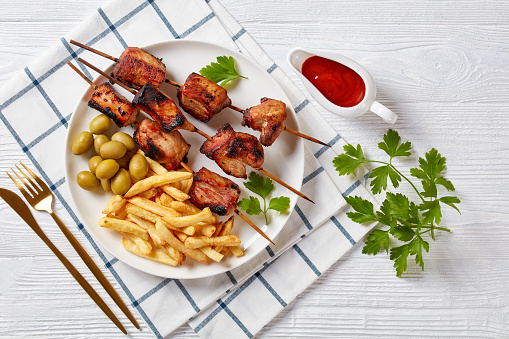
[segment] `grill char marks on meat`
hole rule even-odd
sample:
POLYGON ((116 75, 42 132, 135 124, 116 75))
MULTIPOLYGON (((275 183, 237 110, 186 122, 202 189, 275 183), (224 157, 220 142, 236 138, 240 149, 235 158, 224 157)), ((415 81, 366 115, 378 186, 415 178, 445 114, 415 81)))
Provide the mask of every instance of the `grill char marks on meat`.
POLYGON ((145 118, 138 127, 133 136, 134 139, 146 156, 162 164, 166 169, 171 170, 177 168, 182 161, 186 162, 186 156, 190 148, 180 133, 176 130, 169 132, 164 132, 161 128, 158 123, 148 118, 145 118))
POLYGON ((129 47, 120 55, 118 63, 115 65, 112 76, 130 87, 135 89, 139 89, 147 82, 158 88, 165 79, 166 77, 166 70, 165 66, 160 59, 157 58, 137 47, 129 47))
POLYGON ((111 84, 106 82, 95 88, 91 98, 88 103, 88 106, 97 110, 104 114, 114 121, 118 127, 125 127, 135 122, 139 112, 139 110, 132 105, 126 98, 116 92, 111 84))
POLYGON ((167 132, 181 128, 193 132, 195 131, 195 127, 189 123, 183 114, 179 109, 173 100, 161 91, 148 83, 146 83, 140 90, 133 99, 133 103, 138 109, 142 110, 151 116, 156 121, 160 124, 163 129, 167 132))
POLYGON ((264 161, 264 154, 263 147, 256 137, 245 133, 235 132, 230 124, 224 124, 217 129, 217 133, 211 139, 204 142, 200 149, 201 153, 205 154, 208 158, 213 160, 228 174, 238 178, 247 178, 246 171, 246 164, 256 169, 261 168, 264 161))
POLYGON ((216 114, 225 108, 231 105, 231 101, 227 94, 227 91, 222 87, 207 78, 195 73, 191 73, 186 80, 183 86, 179 87, 177 91, 177 96, 182 109, 197 119, 203 122, 207 122, 216 114))
POLYGON ((205 168, 201 168, 199 171, 194 173, 193 183, 189 192, 190 202, 201 209, 208 207, 215 213, 222 216, 230 214, 235 210, 241 192, 239 186, 232 181, 213 172, 205 168))
POLYGON ((266 98, 261 98, 261 104, 242 111, 243 115, 244 115, 242 123, 243 126, 247 126, 255 130, 261 131, 260 141, 264 146, 268 146, 272 145, 279 135, 285 128, 285 121, 287 116, 286 109, 286 104, 283 102, 278 100, 266 98))

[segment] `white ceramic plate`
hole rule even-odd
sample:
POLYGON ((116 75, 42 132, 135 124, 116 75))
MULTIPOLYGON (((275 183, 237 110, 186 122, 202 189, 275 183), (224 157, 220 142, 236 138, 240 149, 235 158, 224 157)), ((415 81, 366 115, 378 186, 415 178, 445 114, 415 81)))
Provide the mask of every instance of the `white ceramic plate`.
MULTIPOLYGON (((181 267, 168 266, 135 256, 124 249, 121 243, 121 237, 118 233, 98 226, 97 221, 104 215, 100 213, 112 195, 100 189, 94 192, 85 191, 77 185, 76 176, 80 171, 88 170, 88 160, 96 153, 92 150, 87 154, 76 156, 72 154, 71 147, 73 140, 81 131, 88 130, 89 122, 100 113, 86 105, 93 91, 90 87, 79 101, 70 122, 66 143, 66 178, 76 210, 90 234, 101 246, 121 261, 144 272, 157 276, 180 279, 193 279, 211 276, 228 271, 249 261, 264 249, 269 243, 255 232, 250 226, 236 215, 232 234, 237 234, 245 247, 245 256, 237 258, 229 254, 219 263, 209 261, 205 264, 200 263, 189 257, 181 267)), ((268 97, 284 101, 287 105, 288 117, 286 123, 289 128, 299 130, 298 122, 288 99, 283 91, 267 72, 242 54, 217 45, 196 41, 179 40, 150 45, 144 49, 162 60, 166 65, 168 78, 183 84, 188 75, 215 61, 217 56, 231 56, 235 59, 238 72, 249 79, 241 79, 227 85, 228 93, 234 105, 243 109, 259 104, 262 97, 268 97)), ((265 148, 265 160, 263 168, 281 179, 300 191, 303 176, 304 156, 302 139, 288 133, 283 132, 271 147, 265 148)), ((241 199, 249 196, 250 192, 242 184, 243 180, 228 176, 211 160, 200 154, 199 149, 204 140, 199 134, 180 130, 184 137, 191 146, 188 156, 190 167, 196 171, 203 166, 236 182, 242 190, 241 199)), ((287 222, 290 213, 294 208, 297 198, 295 194, 275 182, 276 189, 272 192, 272 197, 284 195, 290 197, 291 203, 287 213, 270 215, 270 225, 266 228, 263 216, 247 216, 256 224, 275 242, 283 240, 275 238, 287 222)), ((242 131, 259 137, 259 132, 241 126, 242 115, 227 108, 205 124, 186 114, 188 120, 210 135, 214 135, 216 128, 228 121, 236 131, 242 131)), ((160 88, 176 102, 176 88, 164 83, 160 88)), ((110 136, 119 129, 113 124, 106 134, 110 136)), ((117 89, 129 99, 134 96, 114 85, 117 89)), ((130 127, 120 129, 132 136, 134 130, 130 127)), ((105 82, 104 78, 100 77, 94 82, 98 84, 105 82)), ((113 65, 106 71, 111 73, 113 65)), ((248 167, 248 174, 253 170, 248 167)))

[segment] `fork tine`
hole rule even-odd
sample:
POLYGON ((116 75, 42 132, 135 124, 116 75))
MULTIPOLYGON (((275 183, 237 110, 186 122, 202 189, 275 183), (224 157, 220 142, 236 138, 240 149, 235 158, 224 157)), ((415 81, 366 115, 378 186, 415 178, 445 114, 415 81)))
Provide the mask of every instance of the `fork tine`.
POLYGON ((34 197, 38 195, 40 191, 42 191, 28 175, 21 169, 16 165, 15 166, 18 170, 24 177, 28 182, 30 184, 29 186, 26 182, 25 185, 30 191, 34 196, 34 197))
POLYGON ((39 177, 20 161, 20 163, 27 171, 36 181, 42 189, 43 191, 47 189, 48 191, 49 189, 46 183, 41 179, 39 177))
MULTIPOLYGON (((9 172, 6 172, 7 174, 11 179, 17 187, 21 192, 25 198, 29 201, 29 200, 33 198, 28 194, 28 193, 17 181, 9 172)), ((15 173, 14 170, 13 172, 15 173)))

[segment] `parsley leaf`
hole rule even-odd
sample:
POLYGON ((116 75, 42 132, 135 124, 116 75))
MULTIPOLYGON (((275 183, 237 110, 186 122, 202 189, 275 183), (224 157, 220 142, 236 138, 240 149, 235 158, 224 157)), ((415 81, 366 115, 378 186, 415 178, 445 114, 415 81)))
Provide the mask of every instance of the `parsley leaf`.
POLYGON ((345 153, 337 156, 333 161, 334 166, 338 171, 340 175, 350 174, 354 172, 357 167, 361 164, 366 162, 361 146, 357 144, 357 148, 349 144, 344 146, 345 153))
POLYGON ((219 85, 224 87, 227 83, 237 78, 241 77, 247 79, 247 78, 238 74, 235 68, 235 62, 233 57, 221 56, 217 56, 217 62, 212 62, 211 64, 204 67, 200 70, 200 74, 205 77, 216 83, 222 82, 219 85))
POLYGON ((389 247, 390 239, 389 230, 383 231, 385 230, 374 230, 368 235, 365 246, 363 247, 362 252, 364 254, 370 254, 377 255, 381 250, 385 248, 386 252, 389 253, 389 247))
POLYGON ((374 168, 370 172, 371 184, 371 191, 376 194, 386 191, 390 179, 394 189, 398 188, 403 179, 410 184, 421 201, 417 204, 401 193, 386 192, 386 197, 377 212, 371 202, 360 197, 346 197, 345 199, 355 211, 347 212, 347 216, 356 223, 363 223, 377 221, 384 226, 384 229, 375 229, 367 238, 362 250, 364 254, 376 255, 383 249, 390 254, 390 259, 394 261, 397 276, 400 277, 407 269, 409 256, 414 256, 416 264, 424 270, 424 262, 423 253, 429 251, 429 244, 423 237, 429 233, 431 239, 435 240, 435 231, 442 231, 451 232, 448 228, 438 226, 442 220, 442 206, 446 205, 460 212, 457 206, 461 201, 455 196, 440 196, 440 187, 450 192, 455 190, 454 185, 442 176, 446 168, 445 157, 441 156, 437 150, 433 148, 425 154, 424 158, 419 158, 419 168, 410 168, 410 176, 419 180, 423 190, 418 189, 410 179, 399 171, 392 163, 393 157, 410 156, 411 142, 402 142, 399 134, 393 130, 389 130, 377 146, 390 157, 388 161, 372 160, 366 158, 360 145, 354 146, 349 144, 344 146, 344 153, 335 157, 333 163, 340 176, 353 173, 359 164, 368 163, 374 163, 379 166, 374 168), (401 243, 397 246, 391 246, 391 237, 401 243))
POLYGON ((377 220, 376 216, 375 216, 373 204, 369 201, 357 196, 352 197, 345 197, 346 202, 351 205, 356 212, 347 212, 347 216, 357 223, 361 223, 373 221, 377 220))
POLYGON ((280 197, 276 197, 271 199, 269 203, 269 205, 267 209, 272 209, 281 212, 285 211, 289 208, 290 202, 290 198, 288 197, 282 196, 280 197))
POLYGON ((244 198, 236 205, 239 207, 244 210, 250 215, 257 215, 262 212, 259 201, 256 197, 250 196, 249 199, 244 198))
POLYGON ((270 178, 264 178, 260 175, 255 172, 251 172, 249 176, 248 181, 244 183, 244 186, 254 193, 260 195, 264 199, 274 190, 274 186, 270 178))
POLYGON ((401 139, 398 132, 393 130, 389 130, 383 137, 384 142, 378 143, 378 147, 386 152, 390 157, 403 156, 409 156, 412 154, 408 151, 411 149, 411 142, 406 142, 400 145, 401 139))
POLYGON ((268 206, 266 199, 274 189, 273 181, 269 178, 265 178, 255 172, 251 172, 247 182, 243 182, 245 187, 254 193, 260 196, 263 200, 263 207, 262 209, 259 199, 251 195, 248 199, 244 198, 236 205, 240 208, 246 211, 250 215, 257 215, 263 212, 266 224, 269 224, 267 216, 267 212, 271 209, 280 212, 286 211, 290 205, 290 198, 283 196, 277 197, 270 199, 268 206))

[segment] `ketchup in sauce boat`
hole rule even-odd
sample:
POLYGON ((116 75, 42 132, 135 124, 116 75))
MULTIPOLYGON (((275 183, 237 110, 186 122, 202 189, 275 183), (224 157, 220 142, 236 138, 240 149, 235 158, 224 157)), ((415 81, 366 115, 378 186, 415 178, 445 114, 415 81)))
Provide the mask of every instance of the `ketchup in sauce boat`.
POLYGON ((334 104, 341 107, 351 107, 355 106, 361 102, 365 96, 366 88, 364 81, 359 74, 350 68, 342 64, 332 60, 318 56, 311 56, 305 60, 302 66, 302 73, 323 95, 327 99, 334 104))

